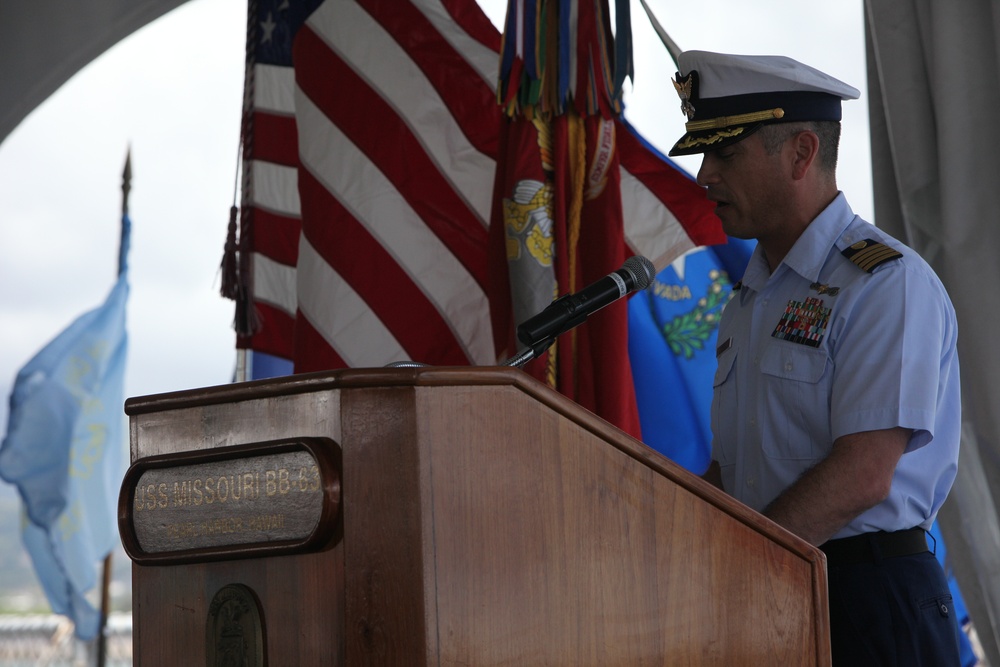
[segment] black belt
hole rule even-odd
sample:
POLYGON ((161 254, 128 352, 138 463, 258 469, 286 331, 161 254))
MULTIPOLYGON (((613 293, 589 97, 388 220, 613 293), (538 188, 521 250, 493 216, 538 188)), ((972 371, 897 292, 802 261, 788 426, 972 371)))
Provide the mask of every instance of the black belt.
POLYGON ((846 538, 831 540, 818 547, 826 553, 828 566, 852 565, 863 563, 874 563, 883 559, 916 554, 929 551, 925 530, 918 528, 893 532, 880 532, 866 533, 846 538))

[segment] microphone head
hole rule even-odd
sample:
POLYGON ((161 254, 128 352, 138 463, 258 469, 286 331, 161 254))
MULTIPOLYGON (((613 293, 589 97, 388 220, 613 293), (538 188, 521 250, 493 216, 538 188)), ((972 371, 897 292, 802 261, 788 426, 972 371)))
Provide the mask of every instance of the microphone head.
POLYGON ((622 269, 628 272, 633 278, 635 285, 634 291, 638 291, 645 290, 652 282, 656 273, 655 267, 651 261, 645 257, 638 255, 634 255, 626 260, 622 266, 622 269))

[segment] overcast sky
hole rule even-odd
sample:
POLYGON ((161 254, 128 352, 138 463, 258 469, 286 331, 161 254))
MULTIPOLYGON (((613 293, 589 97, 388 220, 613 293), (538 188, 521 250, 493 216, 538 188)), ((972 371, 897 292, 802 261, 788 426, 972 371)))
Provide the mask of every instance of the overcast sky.
MULTIPOLYGON (((232 303, 220 297, 218 272, 234 190, 242 95, 246 0, 192 0, 118 44, 70 80, 0 144, 0 425, 6 425, 6 400, 18 368, 77 316, 103 302, 115 278, 121 199, 121 174, 128 148, 132 147, 133 177, 130 204, 133 232, 130 260, 131 295, 128 307, 129 350, 126 397, 229 383, 235 363, 232 303)), ((857 213, 872 220, 862 9, 860 0, 821 3, 796 0, 647 0, 660 21, 681 48, 740 53, 787 55, 808 63, 861 89, 861 101, 846 103, 839 181, 857 213)), ((650 142, 665 152, 682 133, 684 119, 669 80, 675 68, 649 25, 639 1, 631 6, 635 43, 636 79, 626 98, 626 116, 650 142)), ((481 2, 494 22, 502 22, 505 0, 481 2)), ((681 163, 697 170, 697 158, 681 163)))

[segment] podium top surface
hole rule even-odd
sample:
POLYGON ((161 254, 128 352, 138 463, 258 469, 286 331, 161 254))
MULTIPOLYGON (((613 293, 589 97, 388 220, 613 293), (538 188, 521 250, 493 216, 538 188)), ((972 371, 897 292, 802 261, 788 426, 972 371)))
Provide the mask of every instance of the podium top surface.
POLYGON ((128 398, 125 402, 125 414, 132 416, 166 410, 230 402, 252 398, 286 395, 333 389, 400 386, 513 385, 533 395, 562 397, 518 368, 499 367, 441 367, 367 368, 345 369, 308 373, 128 398))

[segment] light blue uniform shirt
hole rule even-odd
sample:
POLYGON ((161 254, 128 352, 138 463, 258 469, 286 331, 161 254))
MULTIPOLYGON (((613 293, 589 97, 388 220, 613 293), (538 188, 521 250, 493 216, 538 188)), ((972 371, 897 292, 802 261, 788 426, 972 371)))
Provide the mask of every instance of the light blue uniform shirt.
POLYGON ((724 489, 740 501, 760 512, 806 470, 828 456, 838 436, 902 426, 914 433, 896 469, 888 499, 855 518, 833 537, 839 538, 876 530, 895 531, 919 526, 929 528, 954 481, 957 467, 961 417, 956 317, 950 299, 936 275, 918 254, 855 215, 841 193, 808 227, 772 275, 758 245, 739 288, 723 312, 719 331, 712 411, 713 457, 720 464, 724 489), (846 257, 842 251, 866 239, 882 243, 904 255, 876 266, 870 274, 846 257))

